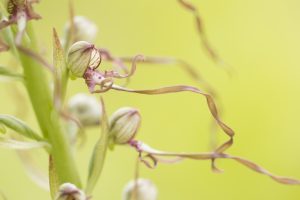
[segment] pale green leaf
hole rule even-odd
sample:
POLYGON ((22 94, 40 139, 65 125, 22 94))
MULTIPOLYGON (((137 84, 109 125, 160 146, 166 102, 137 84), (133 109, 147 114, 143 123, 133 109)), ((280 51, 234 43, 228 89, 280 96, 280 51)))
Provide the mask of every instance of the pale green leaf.
POLYGON ((41 188, 47 191, 49 191, 49 182, 48 177, 44 171, 40 168, 31 154, 31 152, 27 151, 16 151, 16 152, 19 157, 24 168, 26 173, 31 180, 37 185, 41 188))
POLYGON ((27 150, 41 148, 50 148, 50 147, 49 143, 45 142, 39 142, 33 141, 35 142, 30 142, 20 141, 8 138, 1 136, 0 137, 0 147, 5 148, 19 150, 27 150))
POLYGON ((24 122, 14 117, 9 115, 5 115, 1 114, 0 117, 0 124, 1 124, 15 131, 15 132, 20 134, 28 138, 39 141, 40 141, 44 140, 34 131, 24 122))
POLYGON ((86 191, 87 194, 91 194, 91 193, 95 186, 101 174, 104 164, 106 153, 108 146, 109 137, 108 136, 108 128, 109 128, 107 115, 106 114, 105 107, 102 97, 101 100, 102 108, 101 129, 101 136, 99 140, 97 142, 94 148, 94 150, 90 161, 89 168, 88 180, 87 184, 86 191))
POLYGON ((14 72, 6 67, 4 67, 0 66, 0 76, 4 76, 5 77, 19 80, 23 80, 23 78, 24 78, 22 74, 14 72))

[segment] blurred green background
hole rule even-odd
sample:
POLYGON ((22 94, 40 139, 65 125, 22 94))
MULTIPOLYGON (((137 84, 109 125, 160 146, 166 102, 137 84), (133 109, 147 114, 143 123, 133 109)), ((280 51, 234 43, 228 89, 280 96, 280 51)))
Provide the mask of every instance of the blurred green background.
MULTIPOLYGON (((299 126, 300 98, 300 62, 299 58, 300 46, 300 1, 296 0, 194 0, 201 14, 210 41, 222 57, 232 66, 234 72, 230 78, 223 69, 215 65, 208 57, 201 46, 195 27, 193 16, 185 10, 174 0, 155 1, 143 0, 74 0, 76 14, 86 16, 97 24, 100 30, 96 45, 107 48, 116 55, 135 55, 139 53, 147 55, 173 56, 184 59, 195 66, 214 87, 218 93, 223 112, 223 118, 236 132, 235 143, 228 153, 245 157, 258 163, 276 174, 300 178, 300 130, 299 126)), ((226 171, 222 174, 211 173, 209 161, 187 161, 174 165, 159 165, 154 171, 142 166, 141 176, 153 180, 159 189, 159 200, 218 200, 256 200, 261 199, 284 200, 295 200, 300 198, 300 187, 281 185, 230 160, 219 160, 218 165, 226 171)), ((140 109, 143 119, 142 126, 137 137, 152 146, 163 150, 182 151, 209 151, 209 146, 211 117, 203 98, 194 94, 186 93, 151 96, 113 92, 104 95, 109 113, 123 106, 132 106, 140 109)), ((117 147, 114 152, 109 152, 101 179, 94 193, 94 199, 120 200, 123 187, 133 177, 136 152, 126 147, 117 147)), ((0 190, 6 194, 9 200, 26 199, 50 199, 48 193, 40 189, 28 179, 15 153, 10 150, 0 149, 0 190)), ((62 34, 64 24, 68 18, 68 2, 64 0, 43 1, 35 8, 42 15, 44 20, 33 22, 41 44, 41 50, 51 58, 51 32, 53 26, 62 34)), ((131 88, 151 88, 174 84, 188 84, 201 87, 194 82, 178 66, 140 65, 130 85, 131 88)), ((22 108, 30 112, 24 119, 38 129, 27 98, 24 102, 14 95, 14 89, 9 82, 0 82, 0 112, 14 114, 22 108)), ((87 144, 78 152, 76 156, 83 180, 85 180, 89 158, 95 141, 99 136, 99 128, 87 130, 88 138, 87 144)), ((81 92, 88 92, 82 80, 71 81, 68 96, 81 92)), ((45 153, 37 152, 36 156, 41 166, 48 167, 45 153)), ((9 57, 1 55, 1 64, 5 64, 9 57)), ((220 141, 224 140, 223 133, 218 131, 220 141)))

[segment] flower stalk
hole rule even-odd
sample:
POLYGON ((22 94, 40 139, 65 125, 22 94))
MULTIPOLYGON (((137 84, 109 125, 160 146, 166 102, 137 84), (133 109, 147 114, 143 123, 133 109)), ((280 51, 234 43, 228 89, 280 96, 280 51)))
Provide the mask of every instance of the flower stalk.
MULTIPOLYGON (((175 57, 155 57, 139 55, 132 57, 123 56, 117 57, 104 48, 97 48, 95 44, 91 43, 96 33, 97 27, 84 17, 75 17, 72 5, 70 7, 70 21, 66 27, 65 39, 60 39, 55 29, 53 29, 53 60, 51 64, 39 53, 35 35, 30 21, 42 18, 33 9, 32 4, 40 2, 36 0, 7 0, 6 11, 0 1, 0 47, 0 51, 10 51, 23 69, 23 73, 18 73, 7 67, 0 66, 0 75, 13 80, 17 80, 24 84, 37 120, 40 127, 41 134, 32 129, 26 122, 10 115, 0 114, 0 147, 16 150, 27 172, 36 183, 46 189, 50 188, 52 200, 87 200, 92 198, 92 193, 103 172, 107 150, 113 150, 115 146, 126 146, 136 151, 137 159, 134 180, 128 183, 123 193, 123 200, 157 200, 157 188, 151 181, 139 178, 139 164, 143 163, 149 168, 154 168, 160 163, 173 164, 185 160, 206 160, 211 161, 211 167, 214 172, 222 172, 216 166, 215 162, 219 159, 232 160, 260 174, 267 176, 281 184, 300 185, 300 180, 276 175, 270 172, 261 166, 247 159, 226 153, 228 149, 232 146, 235 133, 233 129, 222 121, 220 112, 215 101, 215 90, 200 75, 198 71, 186 61, 175 57), (136 137, 141 125, 141 114, 138 109, 130 107, 123 107, 114 112, 111 116, 107 115, 103 99, 99 101, 92 95, 111 91, 124 92, 145 95, 159 95, 186 92, 190 92, 204 97, 215 125, 221 129, 228 139, 219 145, 215 144, 211 152, 180 152, 164 151, 154 148, 139 140, 136 137), (188 73, 191 78, 204 86, 207 90, 202 90, 197 87, 186 85, 172 85, 149 89, 134 89, 127 86, 129 79, 133 77, 140 61, 150 64, 173 65, 178 65, 188 73), (101 125, 101 134, 95 143, 89 164, 86 184, 82 186, 73 156, 76 151, 75 144, 80 135, 87 128, 101 125), (49 162, 49 179, 35 165, 28 150, 42 148, 48 153, 49 162), (78 94, 70 98, 66 108, 64 103, 69 78, 77 78, 84 81, 90 94, 78 94), (107 70, 100 65, 102 60, 112 62, 115 68, 107 70), (125 85, 119 85, 116 80, 125 80, 125 85), (124 66, 126 62, 131 62, 131 67, 124 66), (1 16, 4 12, 8 16, 1 16), (53 91, 50 84, 54 84, 53 91), (8 130, 14 132, 9 134, 8 130), (51 78, 47 79, 50 73, 51 78)), ((178 0, 179 4, 193 14, 195 19, 202 45, 213 61, 218 64, 225 64, 212 47, 207 39, 197 8, 186 0, 178 0)), ((16 94, 16 90, 11 90, 16 94)))
MULTIPOLYGON (((51 154, 53 158, 54 165, 55 165, 60 183, 69 182, 76 184, 80 187, 80 182, 78 174, 75 166, 75 162, 71 153, 71 149, 60 120, 59 114, 55 108, 50 90, 49 84, 46 80, 46 74, 44 69, 39 62, 38 62, 33 58, 27 55, 20 51, 18 51, 20 55, 20 60, 23 67, 25 79, 25 86, 37 119, 40 127, 45 138, 48 139, 53 148, 52 149, 51 154)), ((27 27, 30 39, 30 42, 24 42, 26 46, 36 49, 35 38, 31 29, 30 31, 30 27, 27 27)))

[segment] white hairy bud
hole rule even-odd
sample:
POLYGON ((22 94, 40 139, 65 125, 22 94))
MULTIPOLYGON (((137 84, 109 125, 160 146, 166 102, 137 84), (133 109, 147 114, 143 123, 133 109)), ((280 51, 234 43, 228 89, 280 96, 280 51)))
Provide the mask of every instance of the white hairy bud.
POLYGON ((74 96, 69 100, 68 105, 68 110, 70 114, 77 118, 83 126, 87 127, 88 126, 92 126, 99 125, 102 114, 102 110, 101 105, 94 96, 91 96, 83 93, 79 93, 74 96))
MULTIPOLYGON (((87 18, 83 16, 75 16, 74 19, 74 41, 81 41, 94 42, 95 39, 98 31, 98 29, 95 23, 94 23, 87 18)), ((65 27, 65 31, 66 33, 70 32, 70 23, 67 23, 65 27)))
POLYGON ((60 186, 56 199, 57 200, 87 200, 87 198, 84 192, 76 187, 76 186, 70 183, 65 183, 60 186))
POLYGON ((140 200, 157 200, 158 193, 157 190, 156 186, 149 180, 145 179, 139 179, 136 181, 131 181, 126 185, 124 189, 123 194, 122 200, 129 200, 133 199, 140 200))

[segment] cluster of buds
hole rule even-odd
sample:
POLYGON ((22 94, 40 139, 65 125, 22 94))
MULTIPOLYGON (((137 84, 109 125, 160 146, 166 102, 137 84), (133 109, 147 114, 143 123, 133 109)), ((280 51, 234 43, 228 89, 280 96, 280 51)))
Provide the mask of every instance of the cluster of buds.
POLYGON ((70 183, 65 183, 60 186, 56 199, 57 200, 88 200, 88 199, 83 191, 79 189, 74 185, 70 183))
POLYGON ((133 199, 138 200, 157 200, 158 193, 157 190, 156 186, 149 180, 145 179, 138 179, 136 180, 130 181, 124 188, 122 200, 129 200, 133 199))
MULTIPOLYGON (((136 135, 141 124, 141 116, 138 110, 134 108, 130 107, 122 107, 116 111, 112 114, 109 120, 109 140, 110 148, 113 149, 114 145, 130 144, 136 135)), ((68 105, 68 112, 73 118, 79 122, 82 127, 90 127, 98 125, 101 123, 101 119, 103 114, 101 105, 94 96, 89 95, 82 93, 80 93, 75 95, 69 100, 68 105)), ((74 120, 70 120, 70 124, 69 130, 72 139, 76 138, 76 133, 78 130, 78 124, 74 123, 71 123, 74 120)))

